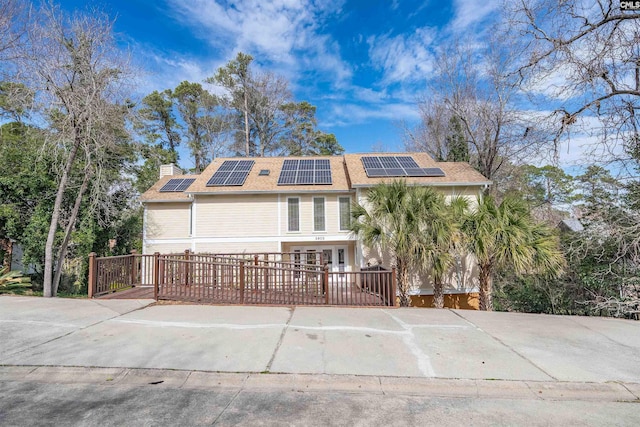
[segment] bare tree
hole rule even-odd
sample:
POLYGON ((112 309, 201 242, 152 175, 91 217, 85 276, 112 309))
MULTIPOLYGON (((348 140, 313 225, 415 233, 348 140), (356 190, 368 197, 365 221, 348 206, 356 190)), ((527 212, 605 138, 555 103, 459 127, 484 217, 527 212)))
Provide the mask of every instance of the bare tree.
POLYGON ((23 41, 30 12, 29 4, 20 0, 0 0, 0 59, 5 61, 14 57, 17 53, 16 49, 23 41))
POLYGON ((581 2, 548 0, 526 1, 511 2, 507 11, 506 36, 519 41, 522 54, 517 73, 524 89, 533 93, 547 105, 552 105, 551 117, 555 130, 557 143, 571 128, 580 125, 580 118, 589 123, 585 129, 599 133, 601 143, 607 146, 600 154, 614 154, 619 160, 621 152, 638 153, 638 110, 640 106, 640 15, 635 11, 622 11, 618 0, 601 0, 581 2))
POLYGON ((431 82, 428 93, 419 103, 422 120, 418 127, 406 133, 405 144, 409 149, 425 151, 440 161, 452 158, 453 142, 458 148, 466 142, 465 149, 473 166, 488 179, 499 179, 501 169, 526 157, 534 148, 536 143, 545 141, 541 136, 543 130, 535 125, 535 117, 514 107, 518 89, 513 79, 507 77, 512 53, 498 48, 496 43, 485 49, 468 48, 455 43, 440 50, 434 78, 431 82), (462 129, 455 131, 460 124, 462 129))
POLYGON ((282 148, 281 137, 286 125, 286 115, 282 107, 292 101, 292 95, 288 88, 288 81, 281 76, 270 73, 262 73, 254 76, 249 99, 249 114, 251 126, 256 136, 259 155, 264 157, 267 153, 272 153, 282 148))
POLYGON ((126 111, 122 88, 122 84, 129 79, 127 64, 116 47, 112 35, 112 22, 101 13, 79 14, 69 18, 53 5, 46 5, 39 13, 29 30, 27 45, 19 65, 25 72, 28 84, 34 92, 44 118, 49 121, 50 127, 48 142, 61 149, 65 153, 59 176, 59 180, 45 248, 44 296, 55 296, 57 289, 53 278, 54 254, 56 243, 56 235, 62 218, 68 218, 63 243, 58 250, 58 259, 64 256, 68 239, 78 217, 79 204, 89 185, 75 186, 72 181, 79 163, 84 163, 83 181, 88 180, 95 184, 102 177, 95 157, 109 147, 115 145, 124 132, 123 117, 126 111), (65 197, 75 201, 72 209, 64 205, 65 197))

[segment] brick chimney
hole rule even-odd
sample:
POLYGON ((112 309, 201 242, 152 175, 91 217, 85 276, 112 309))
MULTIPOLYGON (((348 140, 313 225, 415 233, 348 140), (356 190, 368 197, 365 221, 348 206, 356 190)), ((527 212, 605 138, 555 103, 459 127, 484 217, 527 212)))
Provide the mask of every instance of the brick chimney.
POLYGON ((160 168, 160 179, 164 176, 182 175, 183 171, 177 166, 175 164, 171 163, 172 164, 161 165, 160 168))

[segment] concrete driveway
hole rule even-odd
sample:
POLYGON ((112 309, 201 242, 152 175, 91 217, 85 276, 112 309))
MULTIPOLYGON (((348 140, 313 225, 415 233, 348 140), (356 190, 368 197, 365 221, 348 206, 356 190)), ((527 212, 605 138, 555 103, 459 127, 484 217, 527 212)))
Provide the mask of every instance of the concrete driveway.
POLYGON ((297 307, 209 306, 197 305, 151 305, 151 300, 88 300, 52 299, 0 296, 0 364, 7 366, 60 366, 170 369, 216 372, 256 372, 486 380, 605 382, 640 383, 640 322, 613 319, 504 313, 488 313, 458 310, 297 307))
POLYGON ((75 300, 2 296, 0 300, 0 425, 171 425, 243 425, 250 424, 273 425, 536 425, 636 425, 640 424, 640 322, 612 319, 424 309, 154 305, 152 300, 75 300))

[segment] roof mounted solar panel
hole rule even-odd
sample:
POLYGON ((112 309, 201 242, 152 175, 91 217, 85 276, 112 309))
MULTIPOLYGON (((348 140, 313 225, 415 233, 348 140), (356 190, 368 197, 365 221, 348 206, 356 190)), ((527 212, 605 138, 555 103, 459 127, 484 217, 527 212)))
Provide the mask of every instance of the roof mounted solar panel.
POLYGON ((299 170, 298 173, 296 180, 296 184, 305 185, 314 184, 314 171, 312 170, 299 170))
POLYGON ((399 168, 401 167, 399 162, 397 161, 395 157, 379 157, 379 159, 382 164, 384 168, 389 169, 395 168, 399 168))
POLYGON ((395 167, 393 168, 386 168, 385 170, 387 174, 387 176, 392 177, 400 177, 407 176, 403 168, 395 167))
POLYGON ((298 169, 301 170, 314 170, 315 168, 315 160, 311 159, 311 160, 304 159, 299 161, 299 165, 298 169))
POLYGON ((320 170, 316 169, 314 182, 317 184, 331 184, 331 171, 329 170, 320 170))
POLYGON ((181 183, 177 186, 175 191, 184 192, 195 180, 195 178, 190 178, 186 179, 183 179, 181 183))
POLYGON ((408 177, 424 177, 428 176, 424 169, 418 167, 416 168, 405 168, 408 177))
POLYGON ((293 185, 295 184, 297 171, 293 170, 282 170, 280 176, 279 175, 278 185, 293 185))
POLYGON ((444 171, 440 168, 423 168, 423 170, 426 174, 426 176, 433 177, 444 177, 445 175, 444 171))
POLYGON ((242 161, 238 161, 238 163, 235 168, 234 171, 239 171, 248 172, 252 169, 253 165, 255 162, 252 160, 240 160, 242 161))
POLYGON ((298 160, 285 160, 278 180, 278 185, 328 185, 332 184, 331 166, 329 159, 302 159, 298 160))
POLYGON ((233 170, 237 166, 238 162, 239 161, 226 161, 219 167, 218 172, 229 172, 233 170))
POLYGON ((161 188, 160 188, 159 192, 184 192, 195 180, 195 178, 182 178, 178 179, 171 179, 161 188))
POLYGON ((385 169, 381 168, 368 168, 370 169, 366 169, 367 176, 370 177, 384 177, 388 176, 385 169))
POLYGON ((383 167, 378 157, 362 157, 362 162, 365 168, 365 169, 369 169, 373 168, 378 169, 383 168, 383 167))
POLYGON ((397 156, 396 158, 399 163, 405 170, 410 169, 414 169, 420 168, 420 167, 411 156, 397 156))
POLYGON ((282 170, 284 171, 286 170, 288 171, 293 170, 297 170, 299 161, 297 160, 285 160, 283 164, 282 170))
POLYGON ((242 186, 244 183, 255 162, 252 160, 231 160, 225 161, 223 163, 209 180, 206 185, 209 186, 242 186))
POLYGON ((417 163, 412 156, 366 156, 361 158, 366 173, 369 178, 382 177, 441 177, 445 175, 441 168, 421 168, 417 163))
POLYGON ((329 159, 316 159, 315 162, 315 169, 318 170, 330 170, 331 168, 329 159))

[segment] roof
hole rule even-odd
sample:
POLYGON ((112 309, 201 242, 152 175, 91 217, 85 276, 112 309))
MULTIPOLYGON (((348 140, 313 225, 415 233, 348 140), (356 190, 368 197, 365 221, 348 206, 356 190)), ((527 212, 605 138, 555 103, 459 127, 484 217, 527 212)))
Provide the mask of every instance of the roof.
POLYGON ((192 195, 252 193, 304 193, 348 192, 359 187, 370 187, 382 182, 398 179, 389 177, 368 178, 361 159, 365 156, 412 156, 421 168, 441 168, 446 175, 442 177, 406 177, 400 178, 413 185, 454 186, 484 186, 490 184, 489 180, 473 169, 467 162, 436 162, 427 153, 366 153, 364 154, 349 154, 338 156, 314 156, 313 159, 329 159, 331 167, 332 184, 312 185, 278 185, 278 181, 284 161, 296 159, 310 159, 310 157, 290 157, 220 158, 215 160, 199 175, 164 176, 140 197, 143 202, 171 202, 189 201, 192 195), (243 185, 239 186, 207 186, 207 182, 226 160, 251 160, 255 162, 243 185), (193 178, 197 179, 183 192, 159 192, 160 188, 172 178, 193 178), (260 175, 260 170, 269 169, 269 175, 260 175))

